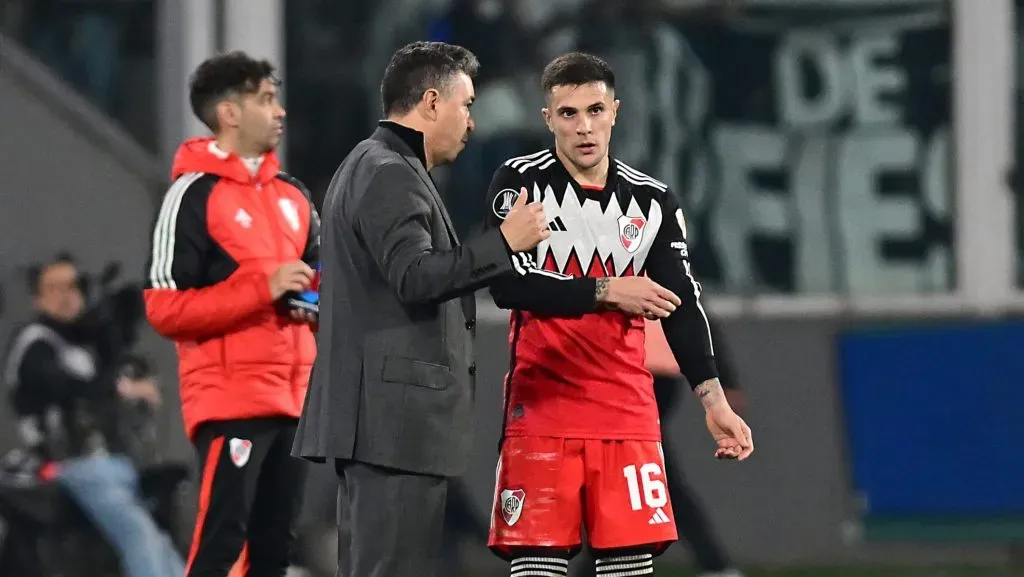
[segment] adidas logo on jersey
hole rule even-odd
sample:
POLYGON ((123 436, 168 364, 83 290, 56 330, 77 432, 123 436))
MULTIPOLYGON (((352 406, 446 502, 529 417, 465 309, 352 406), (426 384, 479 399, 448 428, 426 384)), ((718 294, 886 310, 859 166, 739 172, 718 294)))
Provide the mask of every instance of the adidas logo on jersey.
POLYGON ((553 232, 564 232, 567 230, 565 226, 560 217, 554 217, 556 218, 548 223, 548 228, 553 232))
POLYGON ((670 519, 661 508, 657 508, 655 512, 649 521, 649 525, 653 525, 667 523, 671 521, 670 519))

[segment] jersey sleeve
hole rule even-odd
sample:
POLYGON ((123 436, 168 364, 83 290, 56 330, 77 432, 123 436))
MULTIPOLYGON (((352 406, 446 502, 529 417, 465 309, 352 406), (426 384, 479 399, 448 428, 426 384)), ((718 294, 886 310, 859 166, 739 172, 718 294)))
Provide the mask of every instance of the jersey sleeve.
POLYGON ((273 304, 267 276, 261 271, 240 268, 224 281, 207 286, 208 268, 207 256, 214 246, 207 227, 206 202, 214 184, 213 180, 195 175, 185 175, 178 179, 165 195, 152 232, 152 244, 148 261, 144 297, 147 319, 159 334, 175 340, 199 340, 222 335, 254 313, 273 304))
POLYGON ((311 266, 315 266, 320 260, 320 232, 321 224, 319 214, 311 201, 309 205, 310 215, 309 228, 307 242, 303 255, 303 261, 311 266))
POLYGON ((661 321, 667 341, 683 374, 693 388, 708 380, 718 376, 709 322, 700 300, 702 290, 692 271, 686 239, 686 225, 682 210, 671 191, 666 190, 662 199, 663 218, 647 261, 646 272, 651 279, 679 296, 683 304, 670 315, 661 321))
MULTIPOLYGON (((576 278, 540 268, 537 264, 537 250, 512 254, 518 274, 500 278, 491 284, 490 291, 493 301, 499 308, 525 311, 538 314, 562 317, 576 317, 596 311, 596 278, 576 278)), ((526 186, 526 180, 518 170, 504 164, 494 173, 487 197, 488 203, 485 218, 485 228, 491 229, 499 227, 520 193, 522 187, 526 186)), ((528 187, 527 194, 532 194, 528 187)))
POLYGON ((298 179, 285 172, 280 172, 277 177, 295 188, 305 196, 310 211, 309 220, 309 226, 307 236, 307 242, 303 252, 302 261, 314 268, 320 260, 320 235, 321 221, 313 200, 311 191, 306 187, 304 183, 298 179))

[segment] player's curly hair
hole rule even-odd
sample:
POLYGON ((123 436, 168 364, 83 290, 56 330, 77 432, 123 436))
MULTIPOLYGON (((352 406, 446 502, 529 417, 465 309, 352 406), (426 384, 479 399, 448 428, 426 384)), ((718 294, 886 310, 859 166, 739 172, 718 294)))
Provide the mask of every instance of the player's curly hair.
POLYGON ((257 60, 241 51, 233 51, 209 58, 199 65, 190 79, 190 102, 193 114, 215 133, 218 129, 216 108, 218 103, 228 98, 257 93, 263 80, 269 80, 276 85, 281 82, 275 75, 275 68, 268 60, 257 60))
POLYGON ((444 94, 448 91, 454 76, 461 72, 472 78, 476 78, 479 68, 478 58, 465 47, 439 42, 420 42, 408 44, 394 53, 385 71, 381 85, 382 108, 385 117, 403 115, 412 110, 423 96, 424 92, 432 88, 444 94))
POLYGON ((615 89, 615 75, 610 65, 602 59, 591 54, 580 52, 571 52, 557 57, 545 66, 541 78, 541 83, 545 94, 550 94, 551 90, 558 86, 578 86, 595 82, 602 82, 610 89, 615 89))

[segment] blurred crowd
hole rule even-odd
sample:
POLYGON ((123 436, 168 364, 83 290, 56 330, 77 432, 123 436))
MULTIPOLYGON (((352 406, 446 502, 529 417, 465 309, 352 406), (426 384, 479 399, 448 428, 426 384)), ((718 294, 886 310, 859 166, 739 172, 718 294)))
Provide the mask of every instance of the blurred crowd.
POLYGON ((0 5, 0 32, 17 40, 60 77, 102 111, 124 125, 139 142, 148 147, 155 146, 158 123, 155 118, 156 44, 155 23, 157 2, 153 0, 7 0, 0 5))

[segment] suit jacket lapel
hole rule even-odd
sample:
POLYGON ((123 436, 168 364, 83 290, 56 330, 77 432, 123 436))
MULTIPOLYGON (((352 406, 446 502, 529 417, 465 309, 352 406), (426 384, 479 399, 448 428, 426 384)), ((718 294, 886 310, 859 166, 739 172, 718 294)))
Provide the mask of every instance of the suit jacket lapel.
POLYGON ((459 246, 460 244, 457 234, 444 203, 432 179, 417 157, 402 153, 403 158, 414 170, 427 187, 434 199, 440 211, 448 233, 452 242, 455 246, 459 246))

